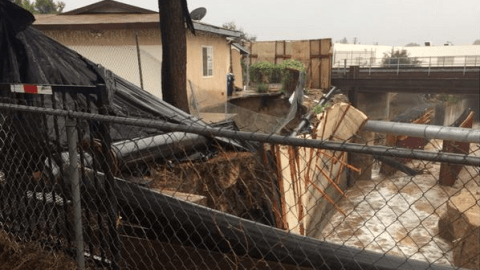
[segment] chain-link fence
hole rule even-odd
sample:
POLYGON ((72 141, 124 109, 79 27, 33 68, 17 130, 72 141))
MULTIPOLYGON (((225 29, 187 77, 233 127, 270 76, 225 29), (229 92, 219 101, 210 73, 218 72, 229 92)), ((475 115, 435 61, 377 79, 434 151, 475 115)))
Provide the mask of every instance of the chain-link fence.
POLYGON ((406 135, 386 135, 380 132, 374 133, 361 112, 343 102, 325 109, 313 119, 309 133, 293 137, 234 130, 236 125, 208 126, 193 118, 180 122, 174 112, 168 116, 149 115, 129 107, 129 117, 114 115, 113 105, 103 86, 89 88, 55 87, 46 95, 19 93, 3 86, 0 108, 2 160, 0 164, 1 182, 0 227, 17 244, 36 243, 36 249, 60 257, 71 258, 70 266, 57 264, 57 269, 75 268, 98 269, 454 269, 462 267, 479 270, 479 226, 478 222, 480 147, 477 128, 467 132, 461 146, 456 142, 446 142, 427 136, 419 139, 406 135), (448 173, 442 172, 442 166, 447 166, 448 173))

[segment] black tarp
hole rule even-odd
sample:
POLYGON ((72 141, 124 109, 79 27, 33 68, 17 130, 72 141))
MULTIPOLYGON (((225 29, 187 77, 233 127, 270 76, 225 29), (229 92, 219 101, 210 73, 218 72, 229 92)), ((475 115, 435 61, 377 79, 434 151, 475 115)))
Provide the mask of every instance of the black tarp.
MULTIPOLYGON (((2 102, 50 108, 55 108, 106 114, 113 116, 160 120, 192 126, 208 126, 204 122, 156 97, 108 70, 90 61, 81 55, 45 35, 31 26, 35 19, 32 14, 7 0, 0 0, 0 98, 2 102), (41 95, 18 93, 13 93, 9 87, 13 84, 53 85, 53 95, 41 95), (99 89, 103 89, 104 96, 99 94, 99 89)), ((4 153, 4 160, 23 160, 24 168, 18 168, 19 172, 42 169, 37 164, 44 159, 43 153, 50 151, 57 152, 65 151, 67 147, 66 134, 55 130, 64 127, 64 119, 47 115, 16 112, 3 112, 1 122, 0 149, 4 152, 11 148, 12 154, 4 153)), ((161 134, 162 130, 149 128, 111 124, 109 133, 113 142, 161 134)), ((92 121, 88 123, 80 121, 80 136, 87 140, 101 123, 92 121)), ((238 143, 220 138, 215 138, 224 145, 239 147, 238 143)), ((204 151, 212 151, 207 147, 204 151)))
MULTIPOLYGON (((48 85, 77 86, 95 86, 101 84, 105 84, 110 97, 109 115, 150 118, 189 125, 206 126, 205 123, 156 97, 124 79, 119 77, 45 35, 31 26, 34 20, 32 14, 7 0, 0 0, 0 84, 25 84, 48 85)), ((113 140, 121 140, 130 137, 136 137, 150 134, 153 130, 145 129, 138 129, 130 134, 122 134, 118 129, 112 133, 113 140)), ((71 101, 67 99, 67 104, 74 104, 79 107, 85 106, 84 97, 79 97, 80 100, 71 101)), ((52 107, 51 100, 47 99, 43 102, 43 107, 52 107)), ((95 105, 98 97, 90 96, 95 105)), ((6 95, 8 91, 3 91, 2 96, 6 95)), ((56 100, 63 97, 55 96, 56 100)))

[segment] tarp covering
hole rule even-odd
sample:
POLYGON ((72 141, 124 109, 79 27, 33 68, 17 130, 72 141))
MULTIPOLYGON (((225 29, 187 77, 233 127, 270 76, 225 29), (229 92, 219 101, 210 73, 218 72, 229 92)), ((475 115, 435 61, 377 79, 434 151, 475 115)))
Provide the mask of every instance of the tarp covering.
MULTIPOLYGON (((204 122, 154 96, 108 70, 90 61, 74 51, 53 40, 31 26, 34 20, 32 14, 7 0, 0 0, 0 100, 3 102, 48 108, 64 109, 97 113, 101 112, 112 116, 129 117, 136 117, 144 119, 151 119, 199 127, 208 126, 204 122), (41 94, 19 93, 11 89, 11 85, 52 85, 51 94, 41 94)), ((33 170, 38 170, 38 161, 44 160, 43 153, 50 151, 61 152, 67 148, 66 134, 59 129, 65 126, 65 118, 22 112, 2 112, 3 119, 0 149, 5 150, 1 145, 17 145, 18 152, 4 153, 6 160, 24 160, 25 166, 33 170)), ((113 142, 149 137, 164 133, 158 129, 110 124, 110 133, 113 142)), ((93 133, 98 133, 101 123, 94 121, 78 121, 81 139, 88 139, 93 133)), ((217 138, 217 141, 223 142, 230 146, 240 146, 227 139, 217 138)))
MULTIPOLYGON (((0 0, 0 84, 26 84, 49 85, 78 86, 95 86, 99 84, 105 84, 110 96, 109 114, 118 116, 145 117, 165 120, 169 122, 206 126, 205 123, 154 96, 131 83, 119 77, 45 35, 31 26, 34 20, 32 14, 7 0, 0 0)), ((113 140, 125 139, 125 134, 113 133, 113 140)), ((130 136, 141 136, 149 133, 146 128, 145 132, 135 133, 130 136)), ((51 107, 51 100, 45 100, 43 106, 51 107)), ((61 99, 58 95, 54 99, 61 99)), ((1 94, 5 98, 5 93, 1 94)))

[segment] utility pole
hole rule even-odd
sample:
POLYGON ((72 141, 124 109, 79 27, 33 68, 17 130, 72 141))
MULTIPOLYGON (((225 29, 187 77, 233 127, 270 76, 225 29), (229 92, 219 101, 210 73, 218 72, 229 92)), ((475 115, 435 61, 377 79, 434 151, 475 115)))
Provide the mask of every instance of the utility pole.
POLYGON ((160 24, 162 44, 162 95, 164 101, 188 113, 189 113, 189 108, 187 91, 186 64, 186 40, 185 21, 193 32, 193 27, 188 10, 186 0, 158 0, 160 20, 160 24))

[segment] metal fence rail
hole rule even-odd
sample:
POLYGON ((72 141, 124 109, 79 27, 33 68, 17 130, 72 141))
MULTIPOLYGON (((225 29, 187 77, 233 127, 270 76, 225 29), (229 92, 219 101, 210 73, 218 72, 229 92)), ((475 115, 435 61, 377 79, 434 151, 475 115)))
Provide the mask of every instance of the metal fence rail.
POLYGON ((417 67, 429 67, 433 68, 437 67, 476 67, 480 66, 480 55, 446 56, 434 56, 412 57, 406 57, 378 58, 367 55, 359 55, 354 57, 352 53, 350 56, 345 56, 335 55, 333 68, 341 68, 353 66, 359 66, 363 68, 394 67, 400 66, 400 68, 417 67))
POLYGON ((108 115, 108 102, 101 87, 80 91, 54 90, 52 96, 31 96, 27 94, 7 94, 0 105, 2 162, 0 170, 5 176, 0 185, 0 228, 20 241, 35 241, 60 253, 75 257, 79 268, 96 269, 322 269, 453 269, 478 267, 478 250, 459 250, 459 245, 479 236, 475 228, 459 233, 454 229, 474 207, 479 185, 480 147, 477 142, 470 144, 466 152, 449 153, 440 151, 442 140, 429 137, 422 146, 425 150, 415 150, 392 146, 373 145, 385 139, 381 130, 374 139, 362 133, 346 140, 322 140, 238 131, 222 128, 174 123, 155 117, 132 118, 108 115), (443 187, 438 184, 440 161, 460 168, 453 187, 443 187), (390 168, 382 172, 381 156, 393 159, 393 163, 408 166, 417 173, 413 176, 390 168), (139 138, 127 134, 139 134, 137 129, 148 129, 148 135, 139 138), (441 223, 450 225, 452 236, 437 225, 441 223), (459 198, 467 204, 454 206, 459 198), (360 164, 347 156, 360 157, 360 164))

